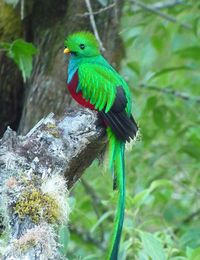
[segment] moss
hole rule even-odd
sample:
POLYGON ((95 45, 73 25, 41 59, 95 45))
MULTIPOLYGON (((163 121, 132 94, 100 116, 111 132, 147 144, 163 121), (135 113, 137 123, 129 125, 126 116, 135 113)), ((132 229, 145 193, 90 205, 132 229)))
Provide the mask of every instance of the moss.
POLYGON ((51 197, 34 188, 30 191, 26 191, 22 194, 17 202, 15 207, 15 211, 19 216, 22 220, 26 217, 24 216, 29 216, 32 220, 34 223, 38 223, 42 220, 44 220, 49 223, 54 223, 58 220, 59 216, 59 208, 55 200, 51 197))
POLYGON ((22 23, 18 14, 17 13, 17 12, 12 6, 5 3, 4 2, 3 0, 0 0, 0 41, 11 41, 17 38, 22 36, 22 23))
POLYGON ((39 178, 38 177, 36 172, 33 172, 31 178, 31 179, 26 176, 24 172, 19 172, 20 178, 20 184, 24 186, 29 188, 29 190, 35 189, 35 187, 40 185, 41 183, 41 179, 39 178))
POLYGON ((56 138, 59 138, 60 136, 59 131, 57 129, 56 125, 53 123, 48 123, 46 126, 46 131, 50 134, 56 138))
POLYGON ((18 244, 18 241, 13 242, 15 243, 15 245, 16 249, 23 253, 27 252, 29 249, 35 246, 36 246, 37 242, 35 239, 31 239, 27 241, 25 242, 27 243, 22 244, 18 244))

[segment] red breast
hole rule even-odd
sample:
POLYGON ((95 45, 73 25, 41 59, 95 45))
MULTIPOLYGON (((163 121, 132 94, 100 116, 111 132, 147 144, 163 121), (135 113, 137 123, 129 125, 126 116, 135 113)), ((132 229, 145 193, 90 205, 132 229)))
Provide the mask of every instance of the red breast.
POLYGON ((77 92, 76 91, 78 84, 78 71, 76 71, 73 76, 71 80, 67 85, 69 91, 73 99, 77 101, 77 103, 86 108, 88 108, 92 110, 94 110, 94 105, 93 105, 82 96, 82 92, 81 91, 77 92))

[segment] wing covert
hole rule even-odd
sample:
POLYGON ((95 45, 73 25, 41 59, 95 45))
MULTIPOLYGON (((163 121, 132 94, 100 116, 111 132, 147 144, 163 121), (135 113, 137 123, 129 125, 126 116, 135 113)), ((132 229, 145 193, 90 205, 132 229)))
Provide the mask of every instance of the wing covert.
POLYGON ((106 113, 110 110, 115 100, 116 92, 116 88, 121 82, 120 80, 112 70, 108 68, 98 64, 88 63, 84 63, 79 66, 78 73, 81 89, 83 96, 85 99, 90 101, 90 103, 94 105, 96 109, 100 111, 104 108, 106 113))

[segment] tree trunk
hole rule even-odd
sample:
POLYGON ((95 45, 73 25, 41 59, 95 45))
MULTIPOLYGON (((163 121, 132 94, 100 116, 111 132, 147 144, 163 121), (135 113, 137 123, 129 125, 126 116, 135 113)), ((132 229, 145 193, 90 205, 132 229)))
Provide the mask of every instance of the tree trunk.
POLYGON ((91 163, 104 149, 106 141, 103 137, 105 133, 104 129, 98 124, 96 113, 89 110, 76 110, 69 112, 59 119, 55 119, 52 114, 41 120, 34 128, 30 130, 26 136, 18 136, 9 128, 5 133, 0 143, 0 208, 4 221, 4 225, 7 229, 9 239, 7 244, 4 245, 4 249, 0 248, 0 259, 61 259, 58 249, 56 230, 57 226, 67 222, 69 211, 69 207, 66 201, 67 190, 71 188, 80 177, 84 171, 91 163))
MULTIPOLYGON (((17 68, 13 61, 6 57, 5 53, 0 51, 0 137, 2 136, 8 125, 13 129, 17 129, 21 115, 24 90, 22 78, 21 74, 17 68)), ((9 42, 21 37, 22 37, 22 23, 19 16, 19 12, 16 10, 14 10, 12 6, 5 4, 3 0, 0 0, 0 42, 9 42)))

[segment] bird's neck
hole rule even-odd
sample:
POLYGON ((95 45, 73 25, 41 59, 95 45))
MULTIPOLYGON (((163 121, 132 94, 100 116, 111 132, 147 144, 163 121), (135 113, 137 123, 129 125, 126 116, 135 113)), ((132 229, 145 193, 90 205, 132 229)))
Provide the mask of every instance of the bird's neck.
POLYGON ((92 63, 110 66, 104 58, 100 55, 92 57, 80 57, 76 56, 73 54, 71 54, 70 57, 68 67, 68 78, 67 83, 69 83, 73 77, 73 76, 78 69, 79 65, 82 63, 92 63))
POLYGON ((72 80, 73 76, 77 70, 79 65, 81 61, 81 58, 77 57, 74 55, 70 55, 70 57, 68 67, 68 76, 67 83, 68 83, 72 80))

